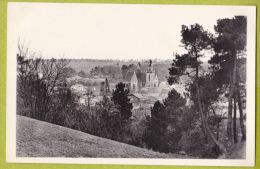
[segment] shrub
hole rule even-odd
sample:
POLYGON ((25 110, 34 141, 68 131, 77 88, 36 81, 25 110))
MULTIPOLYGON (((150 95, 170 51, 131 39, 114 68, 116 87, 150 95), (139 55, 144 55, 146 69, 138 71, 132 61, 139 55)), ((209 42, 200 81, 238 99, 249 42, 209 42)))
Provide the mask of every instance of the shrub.
POLYGON ((204 135, 200 126, 197 124, 195 127, 195 128, 189 130, 183 133, 182 134, 182 138, 180 142, 181 149, 188 153, 190 153, 196 156, 200 156, 202 153, 206 148, 205 146, 204 135))
POLYGON ((199 123, 195 125, 194 128, 182 133, 182 137, 180 143, 180 145, 181 149, 188 153, 199 157, 206 158, 217 158, 221 153, 219 147, 211 141, 207 144, 206 144, 205 140, 205 136, 202 130, 201 125, 199 123))

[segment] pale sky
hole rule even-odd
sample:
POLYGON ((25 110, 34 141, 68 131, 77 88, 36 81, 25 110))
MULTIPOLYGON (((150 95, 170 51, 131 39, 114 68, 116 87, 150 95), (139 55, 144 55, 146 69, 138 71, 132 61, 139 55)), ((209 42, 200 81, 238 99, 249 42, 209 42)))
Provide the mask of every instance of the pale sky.
POLYGON ((190 25, 196 23, 201 24, 204 29, 214 33, 214 29, 217 19, 224 18, 231 18, 237 15, 246 15, 250 8, 235 6, 208 6, 152 5, 109 4, 88 4, 44 3, 8 3, 8 44, 11 49, 17 51, 16 47, 18 38, 31 44, 29 49, 42 52, 44 56, 59 58, 63 53, 66 58, 121 59, 137 59, 148 58, 173 59, 173 53, 184 53, 183 47, 179 47, 181 38, 181 25, 190 25))

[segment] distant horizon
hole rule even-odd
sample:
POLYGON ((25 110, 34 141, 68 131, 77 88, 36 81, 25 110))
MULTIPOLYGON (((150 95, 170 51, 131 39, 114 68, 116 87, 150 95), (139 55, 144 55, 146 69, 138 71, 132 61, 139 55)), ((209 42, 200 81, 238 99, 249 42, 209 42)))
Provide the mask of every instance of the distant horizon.
MULTIPOLYGON (((106 61, 107 60, 114 61, 127 62, 132 61, 136 62, 143 61, 147 61, 151 60, 153 61, 157 59, 158 62, 159 61, 164 61, 173 60, 173 58, 171 59, 158 59, 159 58, 151 59, 147 58, 141 59, 118 59, 108 58, 110 59, 101 58, 97 59, 93 58, 66 58, 64 59, 75 60, 102 60, 106 61)), ((55 58, 58 59, 60 58, 55 58)))

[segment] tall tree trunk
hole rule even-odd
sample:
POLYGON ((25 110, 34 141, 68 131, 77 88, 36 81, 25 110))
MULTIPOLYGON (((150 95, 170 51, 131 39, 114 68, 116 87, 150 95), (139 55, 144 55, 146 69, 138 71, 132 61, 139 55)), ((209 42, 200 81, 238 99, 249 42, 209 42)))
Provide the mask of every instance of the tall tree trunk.
POLYGON ((205 143, 208 144, 208 135, 206 130, 203 124, 202 127, 202 131, 205 136, 205 143))
MULTIPOLYGON (((196 90, 197 104, 198 102, 199 112, 201 117, 202 123, 205 129, 207 134, 214 142, 220 149, 221 152, 225 154, 226 150, 226 148, 219 142, 218 141, 213 133, 210 131, 207 120, 203 112, 202 107, 200 95, 200 91, 198 82, 199 78, 199 65, 197 65, 196 68, 196 76, 195 80, 196 90)), ((195 51, 196 57, 197 60, 197 54, 195 51)))
POLYGON ((206 129, 207 135, 211 136, 210 137, 214 142, 220 149, 222 153, 225 153, 226 151, 225 147, 219 142, 218 141, 215 136, 210 130, 205 116, 203 113, 201 104, 200 95, 198 84, 198 82, 196 82, 197 97, 198 101, 199 110, 200 116, 201 114, 202 123, 205 129, 206 129))
POLYGON ((237 133, 236 126, 237 128, 236 121, 237 120, 236 115, 237 103, 236 94, 234 94, 234 110, 233 125, 233 131, 234 143, 235 143, 239 142, 237 140, 237 133))
POLYGON ((230 80, 229 84, 230 84, 229 88, 228 103, 228 115, 227 130, 227 136, 229 141, 233 140, 232 139, 232 102, 233 88, 232 90, 233 86, 232 84, 233 82, 232 73, 230 73, 230 80))
POLYGON ((236 74, 236 55, 234 52, 232 56, 234 57, 233 62, 233 69, 231 73, 230 74, 230 87, 228 99, 228 116, 227 133, 229 143, 232 143, 233 140, 232 135, 232 99, 234 95, 235 90, 236 74))
POLYGON ((219 140, 219 132, 220 124, 219 123, 221 122, 217 122, 217 140, 219 140))
POLYGON ((219 121, 219 117, 215 114, 217 113, 215 111, 213 107, 212 109, 213 113, 215 116, 216 117, 217 117, 217 138, 215 139, 219 140, 219 134, 220 122, 222 121, 219 121))
POLYGON ((238 102, 239 111, 240 115, 240 124, 242 135, 242 141, 246 140, 246 132, 244 124, 244 116, 243 112, 242 103, 240 95, 240 91, 238 87, 237 86, 237 91, 236 91, 238 102))

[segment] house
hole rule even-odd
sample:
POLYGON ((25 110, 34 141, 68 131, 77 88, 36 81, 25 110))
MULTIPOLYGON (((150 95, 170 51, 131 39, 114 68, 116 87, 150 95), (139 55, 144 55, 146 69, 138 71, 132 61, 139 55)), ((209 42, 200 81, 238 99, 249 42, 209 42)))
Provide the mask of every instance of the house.
POLYGON ((110 91, 112 91, 116 89, 116 84, 114 83, 109 83, 110 91))
POLYGON ((72 85, 70 88, 72 91, 77 92, 82 92, 86 91, 86 87, 81 84, 74 84, 76 85, 72 85))
POLYGON ((148 99, 141 94, 139 93, 132 93, 134 94, 130 94, 129 96, 132 102, 136 102, 145 100, 148 99))
POLYGON ((83 78, 77 75, 73 77, 71 77, 71 80, 77 81, 78 80, 82 80, 83 78))
POLYGON ((168 93, 172 90, 169 88, 163 88, 160 93, 159 96, 160 98, 164 99, 168 97, 168 93))
POLYGON ((70 82, 73 81, 77 81, 75 82, 82 80, 83 78, 77 75, 76 76, 68 78, 66 78, 66 81, 70 82))
POLYGON ((98 103, 103 100, 103 97, 102 96, 98 96, 90 95, 92 96, 83 95, 79 98, 78 103, 78 104, 83 105, 88 105, 89 103, 89 106, 94 106, 98 103))
POLYGON ((105 82, 105 79, 103 78, 95 78, 97 79, 92 79, 92 81, 98 83, 105 82))
POLYGON ((139 65, 137 66, 136 71, 131 72, 127 72, 126 74, 124 83, 126 84, 131 93, 135 93, 140 91, 143 88, 158 88, 158 79, 157 75, 154 70, 152 66, 152 62, 150 60, 150 64, 147 69, 146 72, 141 72, 139 65))
POLYGON ((169 82, 164 81, 160 83, 159 86, 160 89, 167 88, 169 88, 171 86, 167 83, 169 82))

